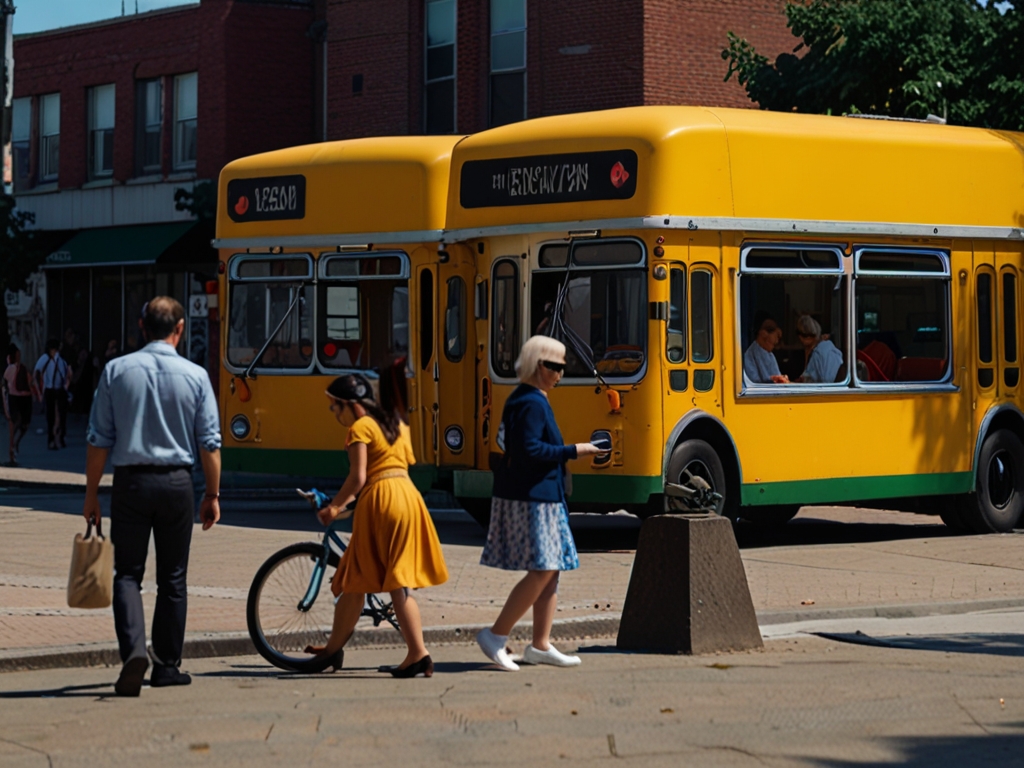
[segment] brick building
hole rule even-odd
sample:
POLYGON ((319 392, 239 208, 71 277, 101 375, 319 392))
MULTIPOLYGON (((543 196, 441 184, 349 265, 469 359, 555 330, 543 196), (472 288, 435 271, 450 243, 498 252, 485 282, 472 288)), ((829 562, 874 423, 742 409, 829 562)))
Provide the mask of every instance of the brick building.
MULTIPOLYGON (((217 330, 203 313, 205 284, 216 277, 216 254, 210 246, 212 223, 175 208, 176 190, 194 191, 196 202, 213 189, 221 167, 237 157, 314 140, 314 42, 307 34, 315 19, 312 0, 204 0, 193 4, 16 37, 12 143, 12 175, 18 207, 36 214, 35 227, 66 235, 45 263, 45 334, 64 339, 73 365, 83 351, 101 359, 109 345, 126 352, 139 345, 137 322, 142 303, 157 292, 175 295, 192 310, 183 353, 215 370, 217 363, 217 330)), ((18 339, 27 348, 42 340, 18 339)))
MULTIPOLYGON (((762 51, 790 50, 794 44, 782 11, 784 0, 317 0, 317 16, 326 20, 326 136, 333 139, 383 134, 470 133, 513 120, 589 110, 652 104, 681 104, 744 107, 753 106, 735 79, 723 83, 727 65, 721 58, 729 30, 751 41, 762 51)), ((323 47, 318 52, 318 65, 323 66, 323 47)))
MULTIPOLYGON (((14 318, 10 330, 31 338, 18 338, 30 358, 48 336, 67 337, 71 357, 85 349, 100 357, 109 346, 128 351, 139 344, 136 320, 142 301, 155 293, 172 293, 187 303, 214 277, 215 255, 208 246, 212 225, 175 208, 175 191, 196 188, 199 199, 227 161, 261 151, 322 140, 388 134, 467 133, 530 117, 643 104, 694 104, 752 106, 736 81, 723 82, 726 66, 720 55, 731 30, 766 51, 792 47, 780 0, 202 0, 193 4, 17 37, 12 142, 14 188, 19 208, 35 213, 37 227, 65 237, 49 257, 44 280, 32 281, 33 295, 8 302, 46 319, 14 318)), ((216 328, 203 318, 201 299, 191 320, 185 354, 216 368, 216 328)))

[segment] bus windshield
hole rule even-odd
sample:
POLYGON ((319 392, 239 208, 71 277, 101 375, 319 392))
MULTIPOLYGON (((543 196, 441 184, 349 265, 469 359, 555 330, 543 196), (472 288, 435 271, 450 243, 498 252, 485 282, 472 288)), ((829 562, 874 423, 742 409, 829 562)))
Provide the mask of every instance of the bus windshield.
POLYGON ((286 369, 307 370, 312 364, 313 347, 312 320, 312 297, 306 290, 307 281, 312 279, 312 261, 306 256, 276 258, 242 257, 233 263, 229 293, 229 319, 227 359, 230 364, 241 368, 251 366, 258 369, 286 369), (254 360, 265 344, 266 348, 259 360, 254 360))
POLYGON ((643 252, 638 242, 590 242, 573 249, 572 265, 587 264, 566 270, 566 245, 545 246, 541 252, 540 265, 559 265, 555 268, 537 270, 532 274, 530 327, 533 334, 551 334, 565 341, 557 331, 554 313, 560 291, 566 285, 560 322, 587 345, 592 355, 593 368, 574 350, 572 344, 567 344, 566 377, 592 378, 595 371, 603 378, 628 378, 637 376, 645 361, 646 301, 646 274, 642 267, 643 252))

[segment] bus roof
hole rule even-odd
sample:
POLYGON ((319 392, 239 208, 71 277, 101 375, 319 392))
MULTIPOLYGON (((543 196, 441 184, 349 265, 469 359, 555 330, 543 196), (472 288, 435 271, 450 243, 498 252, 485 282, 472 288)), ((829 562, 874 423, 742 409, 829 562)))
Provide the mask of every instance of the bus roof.
POLYGON ((437 241, 444 226, 451 150, 461 136, 419 136, 366 138, 307 145, 258 154, 230 162, 220 173, 215 247, 308 247, 371 243, 392 243, 437 241))
POLYGON ((521 231, 640 227, 697 228, 794 233, 881 233, 1021 239, 1024 226, 1024 134, 910 121, 857 119, 737 109, 649 106, 540 118, 485 131, 460 141, 452 156, 446 241, 521 231))

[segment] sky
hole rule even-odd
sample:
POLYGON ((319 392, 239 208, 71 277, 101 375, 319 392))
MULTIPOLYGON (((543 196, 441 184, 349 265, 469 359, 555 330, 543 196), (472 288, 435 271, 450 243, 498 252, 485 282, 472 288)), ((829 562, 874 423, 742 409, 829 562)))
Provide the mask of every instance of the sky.
MULTIPOLYGON (((15 34, 35 32, 117 17, 121 15, 122 0, 13 0, 16 7, 13 30, 15 34)), ((140 13, 170 6, 188 4, 197 0, 123 0, 125 15, 134 14, 137 8, 140 13)))

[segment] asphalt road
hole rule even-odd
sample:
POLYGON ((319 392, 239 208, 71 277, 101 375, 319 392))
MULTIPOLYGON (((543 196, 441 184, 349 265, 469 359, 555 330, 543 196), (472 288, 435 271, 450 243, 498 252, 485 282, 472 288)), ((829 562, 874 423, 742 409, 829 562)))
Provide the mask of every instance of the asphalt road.
MULTIPOLYGON (((527 667, 515 674, 496 671, 471 647, 435 647, 436 673, 432 679, 394 680, 376 670, 379 664, 396 662, 401 650, 351 650, 341 673, 312 676, 286 675, 251 657, 190 661, 194 684, 181 689, 144 689, 139 699, 127 700, 111 696, 116 669, 81 669, 0 675, 0 763, 9 768, 56 766, 327 765, 563 765, 622 760, 634 765, 740 766, 1020 766, 1024 747, 1024 650, 1019 642, 1002 647, 965 643, 955 651, 863 645, 799 635, 768 642, 763 652, 697 657, 621 654, 605 643, 582 647, 583 666, 569 670, 527 667)), ((1021 630, 1021 615, 988 619, 1021 630)))

